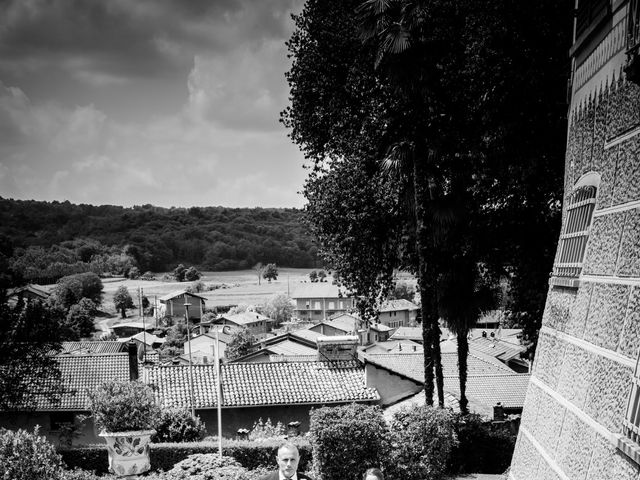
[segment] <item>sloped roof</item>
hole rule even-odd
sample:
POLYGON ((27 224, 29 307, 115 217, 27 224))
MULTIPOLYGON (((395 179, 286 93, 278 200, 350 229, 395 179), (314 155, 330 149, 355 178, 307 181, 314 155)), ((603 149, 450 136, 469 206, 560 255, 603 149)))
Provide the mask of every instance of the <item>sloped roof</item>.
MULTIPOLYGON (((366 361, 420 383, 424 383, 424 357, 423 353, 414 353, 409 353, 363 354, 366 361)), ((468 376, 504 374, 505 373, 515 373, 511 369, 506 366, 487 357, 470 353, 467 360, 468 376)), ((443 352, 441 356, 444 377, 458 377, 457 353, 453 352, 443 352)))
POLYGON ((395 340, 398 339, 406 339, 422 341, 423 337, 422 332, 422 327, 399 327, 392 335, 390 338, 395 340))
MULTIPOLYGON (((113 354, 71 355, 62 355, 56 356, 61 373, 62 383, 68 393, 62 395, 60 403, 54 403, 43 395, 37 398, 36 411, 87 410, 87 391, 92 389, 109 380, 129 380, 130 376, 128 353, 115 353, 113 354)), ((55 386, 52 378, 46 385, 55 386)))
POLYGON ((9 289, 7 293, 9 297, 14 296, 18 296, 27 292, 28 292, 43 299, 47 298, 51 295, 50 291, 39 285, 33 284, 29 284, 24 286, 9 289))
POLYGON ((301 330, 297 330, 289 332, 288 333, 292 336, 297 337, 314 342, 315 343, 318 336, 321 336, 322 334, 318 332, 307 329, 299 329, 301 330))
MULTIPOLYGON (((417 406, 421 406, 425 404, 425 395, 423 391, 417 393, 389 406, 383 409, 383 416, 388 422, 392 420, 394 414, 402 409, 417 406)), ((459 400, 452 393, 445 391, 444 394, 444 404, 445 408, 450 408, 455 411, 459 411, 459 400)))
POLYGON ((140 342, 150 346, 156 343, 165 343, 166 339, 165 338, 156 336, 150 333, 141 332, 129 338, 133 340, 137 340, 140 342))
POLYGON ((333 284, 321 282, 323 283, 310 283, 297 288, 291 295, 291 299, 318 298, 324 298, 331 299, 344 298, 348 297, 346 290, 333 284))
POLYGON ((392 330, 394 329, 390 327, 381 323, 373 323, 370 325, 370 329, 375 331, 382 332, 387 332, 392 330))
MULTIPOLYGON (((223 407, 237 407, 304 404, 320 404, 343 403, 355 401, 377 401, 380 397, 375 389, 365 387, 363 368, 356 362, 282 362, 280 363, 247 363, 225 364, 221 366, 222 376, 223 407)), ((186 406, 190 405, 189 384, 189 370, 187 366, 157 366, 144 369, 144 382, 155 385, 158 398, 167 406, 186 406)), ((214 365, 193 365, 194 398, 195 408, 207 409, 216 407, 216 374, 214 365)))
MULTIPOLYGON (((475 404, 475 410, 479 412, 483 405, 487 410, 489 415, 494 405, 500 402, 506 408, 523 408, 526 394, 531 374, 506 373, 505 374, 483 375, 468 376, 466 386, 466 394, 471 403, 475 404)), ((459 397, 459 383, 457 378, 453 379, 445 380, 445 389, 459 397)))
POLYGON ((153 321, 144 322, 140 321, 132 321, 128 322, 124 322, 112 325, 111 324, 111 329, 128 328, 137 328, 143 330, 155 330, 156 327, 153 325, 153 321))
POLYGON ((224 319, 239 325, 248 325, 260 321, 273 321, 268 317, 263 315, 256 312, 250 312, 247 311, 234 314, 223 314, 217 321, 224 319))
POLYGON ((100 353, 117 353, 126 351, 127 346, 123 343, 118 341, 66 341, 61 343, 62 349, 58 354, 77 354, 100 353))
POLYGON ((358 325, 360 321, 357 317, 347 314, 342 314, 329 320, 324 321, 320 323, 322 323, 345 332, 347 333, 354 332, 359 330, 358 325))
POLYGON ((198 298, 202 300, 206 300, 206 298, 197 294, 188 292, 186 290, 182 289, 183 290, 177 290, 169 293, 163 296, 158 298, 161 302, 165 302, 171 300, 172 300, 177 297, 181 297, 185 295, 185 294, 189 296, 198 298))
POLYGON ((317 350, 315 349, 290 340, 285 340, 285 341, 271 345, 264 348, 273 354, 278 355, 317 355, 317 350))
POLYGON ((399 311, 408 310, 413 311, 421 309, 417 305, 405 299, 386 300, 380 307, 379 311, 382 312, 399 311))

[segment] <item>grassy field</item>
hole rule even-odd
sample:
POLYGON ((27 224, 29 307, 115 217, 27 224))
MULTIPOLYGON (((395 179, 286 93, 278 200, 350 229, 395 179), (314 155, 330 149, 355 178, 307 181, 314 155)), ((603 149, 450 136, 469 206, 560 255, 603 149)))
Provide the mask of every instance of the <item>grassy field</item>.
MULTIPOLYGON (((215 285, 220 287, 216 289, 203 292, 199 294, 207 299, 205 304, 209 307, 221 305, 234 305, 243 303, 251 305, 262 305, 274 294, 285 293, 293 293, 302 283, 310 281, 308 275, 311 269, 279 268, 278 273, 278 279, 271 282, 261 279, 259 284, 257 273, 251 270, 220 272, 203 272, 202 282, 206 285, 215 285)), ((185 289, 191 282, 176 282, 159 280, 162 274, 157 274, 158 280, 149 281, 141 280, 133 280, 121 278, 103 279, 104 289, 104 298, 103 305, 108 309, 112 304, 111 300, 117 288, 125 285, 133 297, 139 287, 153 304, 154 297, 159 297, 174 291, 185 289)), ((327 281, 331 281, 330 276, 327 281)))

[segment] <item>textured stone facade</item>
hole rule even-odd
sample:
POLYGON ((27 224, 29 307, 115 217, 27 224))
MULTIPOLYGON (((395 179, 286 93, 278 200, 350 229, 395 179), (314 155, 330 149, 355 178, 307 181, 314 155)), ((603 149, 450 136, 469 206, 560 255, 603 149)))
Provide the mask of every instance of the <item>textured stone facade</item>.
POLYGON ((573 286, 551 281, 535 361, 509 477, 513 480, 579 479, 584 480, 640 480, 640 464, 619 447, 636 365, 640 351, 640 87, 627 79, 620 67, 626 62, 626 45, 619 40, 626 30, 627 2, 611 2, 611 22, 601 22, 588 43, 577 41, 572 52, 576 60, 567 141, 565 173, 565 205, 577 187, 584 184, 597 186, 596 202, 580 276, 573 286))

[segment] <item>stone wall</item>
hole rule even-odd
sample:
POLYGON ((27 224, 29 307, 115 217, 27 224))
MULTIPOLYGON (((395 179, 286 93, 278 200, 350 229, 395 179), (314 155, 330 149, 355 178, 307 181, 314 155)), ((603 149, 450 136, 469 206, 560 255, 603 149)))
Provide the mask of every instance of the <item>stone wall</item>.
MULTIPOLYGON (((611 70, 604 82, 591 92, 572 92, 585 100, 573 107, 569 121, 565 173, 565 201, 572 194, 575 184, 585 175, 597 173, 600 177, 593 218, 578 288, 550 286, 530 384, 517 443, 509 475, 511 480, 550 479, 637 480, 640 476, 640 467, 618 448, 640 346, 640 87, 625 80, 623 72, 611 70)), ((609 64, 603 63, 604 70, 620 63, 621 50, 609 64)))

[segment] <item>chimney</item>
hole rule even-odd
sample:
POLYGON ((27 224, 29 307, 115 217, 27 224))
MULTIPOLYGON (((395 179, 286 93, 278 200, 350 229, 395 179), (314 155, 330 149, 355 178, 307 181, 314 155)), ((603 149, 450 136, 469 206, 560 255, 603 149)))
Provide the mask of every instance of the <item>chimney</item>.
POLYGON ((130 341, 127 346, 128 348, 129 370, 130 374, 130 380, 133 381, 138 380, 139 376, 138 365, 137 346, 134 341, 130 341))
POLYGON ((317 337, 318 361, 350 361, 357 358, 356 351, 359 341, 357 336, 353 335, 347 335, 343 336, 321 336, 317 337))

